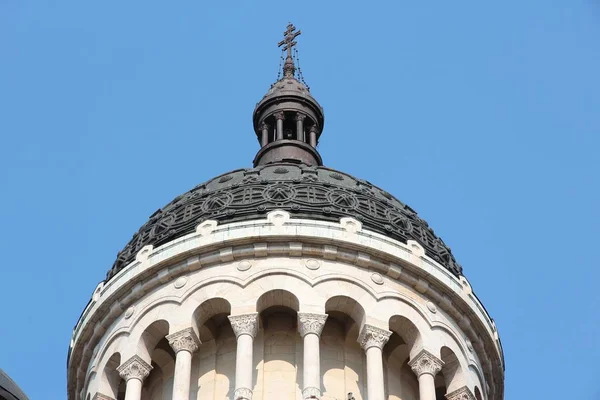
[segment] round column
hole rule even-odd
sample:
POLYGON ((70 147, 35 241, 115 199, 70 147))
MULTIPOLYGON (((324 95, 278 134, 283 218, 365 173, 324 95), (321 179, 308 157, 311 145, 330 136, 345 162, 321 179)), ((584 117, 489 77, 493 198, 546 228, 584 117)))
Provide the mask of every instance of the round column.
POLYGON ((321 376, 320 371, 320 336, 328 316, 327 314, 304 313, 298 313, 298 329, 300 334, 303 339, 303 384, 302 399, 320 399, 321 396, 320 383, 321 376))
POLYGON ((283 139, 283 122, 285 118, 285 115, 283 111, 278 112, 274 113, 274 117, 276 118, 276 140, 280 140, 283 139))
POLYGON ((306 115, 301 113, 296 113, 295 117, 296 123, 296 139, 300 141, 304 141, 304 121, 306 117, 306 115))
POLYGON ((317 137, 318 127, 314 125, 312 125, 309 129, 309 137, 310 145, 314 148, 316 148, 317 144, 317 137))
POLYGON ((435 387, 435 382, 434 382, 436 374, 441 370, 444 363, 434 355, 425 350, 423 350, 410 360, 409 365, 418 378, 419 384, 419 400, 436 400, 435 387))
POLYGON ((261 146, 263 147, 267 145, 268 143, 269 125, 265 123, 264 123, 260 125, 261 133, 261 146))
POLYGON ((187 328, 166 337, 170 345, 176 354, 172 400, 189 400, 190 390, 192 361, 193 353, 197 351, 199 346, 200 342, 196 334, 192 328, 187 328))
POLYGON ((233 400, 252 400, 252 396, 253 350, 253 340, 258 331, 258 313, 228 316, 237 340, 236 359, 235 390, 233 400))
POLYGON ((126 382, 125 400, 141 400, 142 386, 143 381, 149 374, 153 367, 144 361, 141 357, 135 355, 116 369, 119 374, 126 382))
POLYGON ((359 336, 358 341, 366 353, 367 363, 367 398, 370 400, 385 400, 384 382, 383 365, 382 350, 393 332, 370 325, 365 324, 359 336))

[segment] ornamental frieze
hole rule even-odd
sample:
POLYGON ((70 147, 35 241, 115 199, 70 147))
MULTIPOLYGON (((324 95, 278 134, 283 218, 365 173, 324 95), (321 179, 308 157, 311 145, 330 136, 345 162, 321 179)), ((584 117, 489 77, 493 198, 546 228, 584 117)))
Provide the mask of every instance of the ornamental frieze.
POLYGON ((162 209, 155 212, 118 255, 112 268, 107 275, 107 280, 134 260, 137 253, 145 246, 152 244, 154 248, 195 231, 195 227, 208 218, 222 223, 264 218, 266 213, 279 209, 290 212, 293 218, 305 218, 336 222, 344 216, 358 219, 366 229, 381 233, 404 243, 413 239, 423 246, 426 254, 457 276, 461 274, 462 268, 456 262, 449 248, 413 210, 390 195, 367 182, 326 168, 291 164, 281 164, 231 172, 199 186, 176 198, 162 209))

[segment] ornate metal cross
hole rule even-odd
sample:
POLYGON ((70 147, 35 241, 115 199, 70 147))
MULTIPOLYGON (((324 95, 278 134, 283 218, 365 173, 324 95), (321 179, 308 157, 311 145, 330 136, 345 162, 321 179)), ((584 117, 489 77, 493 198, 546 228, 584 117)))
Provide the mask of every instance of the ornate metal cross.
POLYGON ((285 32, 284 33, 284 39, 278 43, 278 47, 283 47, 283 51, 287 50, 287 57, 292 58, 292 47, 296 45, 295 38, 301 34, 301 31, 295 32, 296 28, 293 24, 289 23, 285 32))

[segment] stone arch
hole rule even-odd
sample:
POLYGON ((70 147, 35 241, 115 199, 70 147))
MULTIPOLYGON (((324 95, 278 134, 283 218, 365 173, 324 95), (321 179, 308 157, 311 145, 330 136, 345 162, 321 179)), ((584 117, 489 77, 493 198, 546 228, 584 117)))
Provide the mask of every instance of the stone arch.
POLYGON ((123 361, 119 352, 115 352, 107 360, 102 369, 100 381, 98 387, 98 392, 99 392, 114 399, 120 398, 120 389, 124 386, 121 378, 117 370, 119 366, 123 361))
POLYGON ((440 357, 444 364, 440 374, 443 378, 447 394, 450 393, 462 387, 467 385, 463 368, 459 359, 453 350, 447 346, 443 346, 440 350, 440 357))
POLYGON ((231 304, 225 299, 221 297, 215 297, 206 300, 196 307, 191 316, 191 323, 198 333, 201 341, 202 342, 218 337, 219 330, 223 324, 227 322, 226 317, 231 314, 231 304))
POLYGON ((423 348, 423 335, 415 323, 410 319, 403 315, 392 315, 389 320, 389 330, 393 332, 399 336, 401 340, 401 344, 407 345, 408 352, 411 358, 418 354, 423 348))
POLYGON ((477 400, 483 400, 483 398, 480 390, 476 385, 474 391, 474 395, 476 399, 477 400))
POLYGON ((274 289, 264 293, 257 299, 256 304, 256 308, 257 312, 261 313, 267 309, 275 306, 279 306, 288 308, 298 312, 300 303, 297 296, 291 292, 286 290, 280 289, 274 289))
POLYGON ((344 314, 352 319, 356 326, 359 331, 360 327, 366 322, 366 315, 365 310, 358 301, 351 297, 343 295, 333 295, 332 297, 328 298, 325 304, 325 312, 331 315, 337 313, 344 314))
POLYGON ((169 333, 170 323, 164 319, 158 319, 153 322, 143 330, 137 343, 137 355, 139 356, 147 362, 150 363, 152 359, 151 357, 154 350, 162 339, 163 340, 169 333))

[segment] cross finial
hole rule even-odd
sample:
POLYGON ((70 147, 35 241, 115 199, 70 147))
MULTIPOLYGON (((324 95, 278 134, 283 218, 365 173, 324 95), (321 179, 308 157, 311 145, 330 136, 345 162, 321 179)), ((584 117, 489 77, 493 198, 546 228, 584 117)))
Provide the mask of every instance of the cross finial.
POLYGON ((301 34, 301 30, 296 32, 296 27, 291 23, 289 23, 285 32, 284 33, 284 39, 278 43, 278 47, 283 47, 282 50, 287 52, 287 56, 284 65, 283 69, 285 77, 293 77, 296 69, 294 63, 292 56, 292 49, 297 43, 294 39, 301 34))
POLYGON ((296 45, 295 38, 301 34, 301 31, 295 32, 296 28, 292 23, 289 23, 285 32, 284 33, 284 39, 278 43, 278 47, 284 46, 282 50, 287 51, 287 57, 292 58, 292 47, 296 45))

